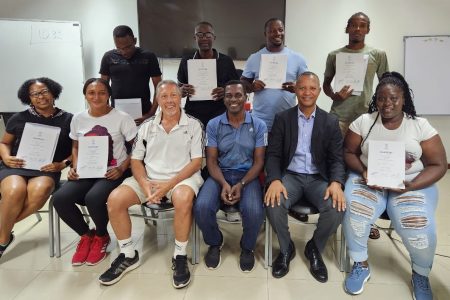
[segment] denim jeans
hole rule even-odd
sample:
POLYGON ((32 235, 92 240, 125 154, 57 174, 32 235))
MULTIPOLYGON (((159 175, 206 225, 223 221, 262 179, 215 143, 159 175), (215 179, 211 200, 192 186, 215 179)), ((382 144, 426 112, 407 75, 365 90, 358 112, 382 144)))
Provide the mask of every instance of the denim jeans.
MULTIPOLYGON (((202 231, 205 243, 210 246, 218 246, 221 242, 221 233, 218 226, 216 214, 220 207, 222 201, 220 197, 222 186, 210 176, 205 182, 200 190, 194 205, 194 214, 197 224, 202 231)), ((237 204, 241 213, 242 218, 243 234, 241 240, 241 247, 248 250, 254 250, 258 233, 264 220, 264 211, 262 195, 262 189, 258 177, 245 185, 241 191, 241 196, 240 200, 237 204)), ((232 186, 239 182, 245 176, 246 172, 236 171, 223 171, 224 179, 232 186)))
POLYGON ((411 191, 401 194, 386 190, 378 191, 370 188, 361 182, 362 178, 354 173, 350 173, 346 183, 345 192, 347 207, 343 223, 345 235, 350 256, 354 261, 359 262, 367 260, 368 256, 367 249, 367 244, 371 226, 386 209, 395 230, 399 235, 409 253, 413 270, 420 275, 426 276, 430 273, 436 248, 436 232, 434 214, 437 206, 438 194, 436 185, 432 185, 420 190, 411 191))

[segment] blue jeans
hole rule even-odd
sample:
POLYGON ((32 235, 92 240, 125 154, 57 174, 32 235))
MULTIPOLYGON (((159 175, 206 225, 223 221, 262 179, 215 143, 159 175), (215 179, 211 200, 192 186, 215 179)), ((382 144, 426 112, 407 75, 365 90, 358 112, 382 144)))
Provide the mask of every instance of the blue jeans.
POLYGON ((438 194, 436 184, 420 190, 411 191, 401 194, 385 190, 381 191, 373 190, 361 182, 362 178, 354 173, 350 173, 346 183, 345 192, 347 207, 343 223, 345 235, 350 256, 354 261, 359 262, 367 260, 368 256, 367 249, 367 244, 371 226, 386 209, 395 230, 399 235, 409 253, 413 270, 420 275, 426 276, 430 273, 436 248, 436 232, 434 214, 437 206, 438 194))
MULTIPOLYGON (((219 246, 222 238, 217 222, 216 214, 220 207, 222 201, 220 197, 222 186, 216 181, 212 177, 208 177, 200 190, 194 205, 194 214, 197 224, 202 231, 205 243, 210 246, 219 246)), ((256 240, 262 224, 264 220, 264 211, 262 195, 262 188, 257 178, 245 184, 241 192, 241 196, 240 200, 237 204, 241 213, 242 218, 243 234, 241 240, 241 248, 249 250, 254 250, 256 244, 256 240)), ((234 171, 223 171, 224 179, 232 186, 239 182, 245 176, 246 172, 234 171)))

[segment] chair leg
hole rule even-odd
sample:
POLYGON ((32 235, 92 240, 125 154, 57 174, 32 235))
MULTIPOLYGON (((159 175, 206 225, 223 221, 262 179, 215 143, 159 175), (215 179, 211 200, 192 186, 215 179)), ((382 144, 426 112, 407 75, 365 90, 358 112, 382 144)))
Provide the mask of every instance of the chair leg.
POLYGON ((148 225, 148 221, 147 217, 148 217, 146 209, 142 204, 140 207, 141 208, 141 212, 143 216, 144 222, 147 226, 148 225))
POLYGON ((350 257, 347 250, 346 241, 345 237, 344 232, 343 226, 341 224, 341 242, 340 251, 339 264, 339 268, 341 272, 350 272, 350 267, 351 269, 350 262, 350 257))
POLYGON ((391 220, 390 223, 389 228, 385 231, 387 231, 387 235, 392 239, 392 234, 394 230, 394 228, 391 220))
POLYGON ((200 234, 199 229, 194 218, 191 230, 192 255, 191 264, 195 265, 199 263, 200 259, 200 234))
POLYGON ((54 229, 55 235, 55 242, 56 242, 55 246, 56 252, 56 256, 57 258, 61 257, 61 246, 60 227, 60 219, 56 211, 55 212, 55 217, 54 215, 55 223, 55 231, 54 229))
MULTIPOLYGON (((156 219, 156 218, 160 217, 158 216, 159 212, 157 211, 155 211, 155 210, 150 208, 150 210, 152 218, 156 219)), ((152 222, 154 226, 157 226, 157 223, 154 219, 152 222)))
POLYGON ((36 212, 35 215, 38 221, 38 222, 42 221, 42 218, 39 212, 36 212))
POLYGON ((49 218, 48 223, 49 221, 49 251, 50 257, 54 257, 55 253, 55 248, 54 250, 55 244, 54 226, 54 222, 53 203, 53 198, 51 197, 49 201, 48 208, 48 212, 49 218))
POLYGON ((90 222, 90 218, 85 206, 80 206, 81 208, 82 213, 86 223, 89 224, 90 222))
POLYGON ((264 268, 267 269, 272 266, 272 234, 273 234, 271 225, 267 217, 266 216, 265 225, 265 259, 264 268))

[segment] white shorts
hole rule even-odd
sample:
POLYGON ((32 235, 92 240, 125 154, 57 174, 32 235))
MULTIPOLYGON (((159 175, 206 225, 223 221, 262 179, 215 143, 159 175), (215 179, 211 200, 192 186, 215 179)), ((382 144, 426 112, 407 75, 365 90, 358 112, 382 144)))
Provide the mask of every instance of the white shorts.
MULTIPOLYGON (((168 201, 171 201, 171 197, 173 192, 178 186, 183 185, 189 186, 194 192, 196 196, 199 190, 203 183, 203 179, 199 173, 195 173, 194 175, 180 182, 166 194, 168 201)), ((135 192, 139 199, 141 203, 147 203, 147 197, 137 181, 135 180, 134 175, 125 179, 122 183, 122 185, 125 185, 131 188, 135 192)))

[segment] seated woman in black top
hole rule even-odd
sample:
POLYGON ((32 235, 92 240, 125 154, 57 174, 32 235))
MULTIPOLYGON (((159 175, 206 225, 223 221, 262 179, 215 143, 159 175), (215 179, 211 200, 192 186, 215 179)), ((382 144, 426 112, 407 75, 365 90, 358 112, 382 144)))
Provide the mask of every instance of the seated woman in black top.
POLYGON ((39 210, 43 206, 60 179, 61 171, 70 163, 71 149, 71 140, 69 136, 72 114, 55 107, 55 101, 60 95, 62 88, 58 83, 48 78, 38 78, 25 81, 19 89, 18 96, 22 103, 30 107, 26 110, 15 114, 8 120, 5 133, 0 142, 0 155, 2 159, 0 166, 0 191, 1 195, 0 218, 0 257, 6 249, 12 242, 14 238, 12 231, 14 224, 39 210), (25 161, 16 156, 26 123, 37 123, 61 128, 52 164, 45 165, 39 170, 24 169, 25 161))

